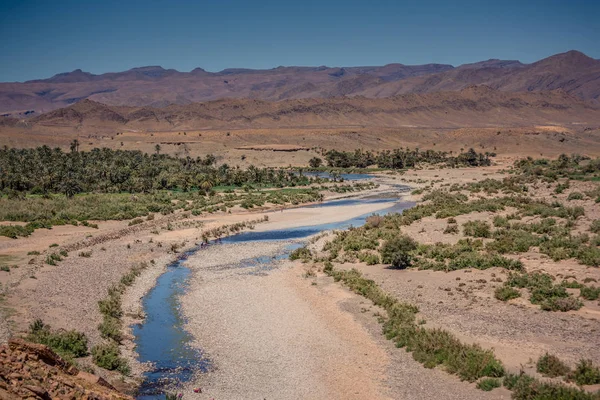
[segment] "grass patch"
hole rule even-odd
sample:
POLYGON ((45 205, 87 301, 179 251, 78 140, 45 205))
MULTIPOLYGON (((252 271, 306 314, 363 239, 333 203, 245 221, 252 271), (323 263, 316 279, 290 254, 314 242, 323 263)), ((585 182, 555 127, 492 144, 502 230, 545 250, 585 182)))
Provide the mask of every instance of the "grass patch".
POLYGON ((477 388, 484 391, 490 391, 496 388, 498 388, 502 386, 502 385, 499 379, 493 378, 484 378, 477 382, 477 388))

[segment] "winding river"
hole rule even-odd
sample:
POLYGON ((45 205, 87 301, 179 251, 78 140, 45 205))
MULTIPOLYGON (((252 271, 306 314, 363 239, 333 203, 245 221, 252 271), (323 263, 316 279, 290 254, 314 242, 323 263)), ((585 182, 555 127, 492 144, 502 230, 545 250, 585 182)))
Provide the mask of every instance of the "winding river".
MULTIPOLYGON (((178 260, 169 265, 166 270, 158 279, 154 288, 147 293, 143 300, 143 307, 147 317, 142 324, 134 327, 133 332, 136 339, 136 349, 140 361, 152 363, 153 368, 145 374, 145 378, 138 395, 137 399, 163 399, 165 388, 174 383, 188 381, 197 371, 206 372, 210 367, 210 355, 206 355, 189 345, 192 339, 184 328, 185 322, 181 316, 179 298, 186 290, 186 283, 193 272, 183 264, 188 257, 202 250, 199 246, 180 255, 178 260)), ((253 265, 264 265, 266 269, 275 261, 287 258, 290 252, 303 245, 309 237, 324 231, 338 229, 346 229, 352 226, 361 226, 372 212, 339 222, 263 231, 247 231, 225 238, 219 243, 211 243, 212 246, 224 246, 242 242, 273 241, 292 241, 274 258, 270 256, 259 257, 242 262, 253 265)), ((388 195, 375 198, 352 198, 328 201, 317 205, 305 206, 313 208, 349 206, 360 204, 393 202, 392 206, 377 212, 381 215, 396 212, 412 207, 413 203, 400 200, 398 195, 409 190, 404 186, 397 186, 388 195)), ((342 176, 347 180, 365 179, 370 176, 349 174, 342 176)))

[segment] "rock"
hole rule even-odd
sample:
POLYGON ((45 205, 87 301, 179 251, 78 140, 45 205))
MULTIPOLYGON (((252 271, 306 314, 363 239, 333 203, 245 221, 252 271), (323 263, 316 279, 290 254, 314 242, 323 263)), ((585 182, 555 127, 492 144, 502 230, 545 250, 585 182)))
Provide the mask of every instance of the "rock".
POLYGON ((105 380, 101 377, 97 376, 93 374, 82 371, 79 371, 77 377, 86 381, 93 384, 97 384, 103 386, 112 390, 117 390, 105 380))
POLYGON ((85 399, 96 400, 133 400, 130 396, 121 393, 103 379, 92 374, 80 371, 68 363, 46 346, 28 342, 22 339, 11 339, 8 344, 0 346, 0 372, 0 400, 21 399, 58 399, 81 400, 85 399))
POLYGON ((26 389, 43 399, 51 399, 51 398, 46 390, 39 386, 29 385, 24 385, 22 386, 25 390, 26 389))

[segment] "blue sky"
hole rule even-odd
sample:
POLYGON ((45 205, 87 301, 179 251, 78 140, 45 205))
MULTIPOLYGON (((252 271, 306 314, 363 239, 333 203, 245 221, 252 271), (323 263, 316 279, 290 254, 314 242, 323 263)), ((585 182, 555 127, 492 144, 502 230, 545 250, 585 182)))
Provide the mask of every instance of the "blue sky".
POLYGON ((512 59, 530 62, 575 48, 594 58, 600 58, 600 1, 513 0, 495 1, 466 1, 310 0, 217 0, 207 1, 119 0, 91 0, 27 1, 0 0, 0 81, 20 81, 45 77, 79 68, 94 73, 121 71, 137 66, 158 65, 186 72, 198 66, 212 72, 231 67, 270 68, 282 65, 320 65, 337 66, 380 65, 397 62, 405 64, 442 63, 457 65, 493 58, 512 59))

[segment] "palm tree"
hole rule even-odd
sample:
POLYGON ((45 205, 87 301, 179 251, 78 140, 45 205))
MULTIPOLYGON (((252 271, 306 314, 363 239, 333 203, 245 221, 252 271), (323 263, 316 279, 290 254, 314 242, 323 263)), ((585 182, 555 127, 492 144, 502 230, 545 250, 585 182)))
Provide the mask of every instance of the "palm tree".
POLYGON ((203 191, 207 192, 211 190, 213 186, 213 182, 208 178, 202 182, 200 186, 203 191))
POLYGON ((70 147, 70 151, 73 152, 78 152, 79 150, 80 142, 76 139, 75 139, 71 142, 70 147))

